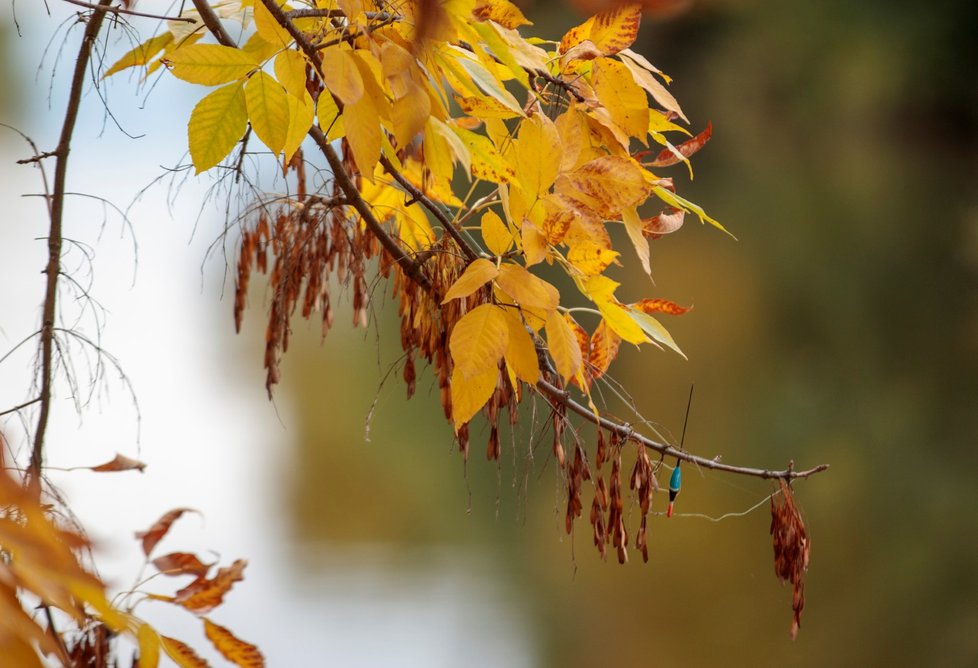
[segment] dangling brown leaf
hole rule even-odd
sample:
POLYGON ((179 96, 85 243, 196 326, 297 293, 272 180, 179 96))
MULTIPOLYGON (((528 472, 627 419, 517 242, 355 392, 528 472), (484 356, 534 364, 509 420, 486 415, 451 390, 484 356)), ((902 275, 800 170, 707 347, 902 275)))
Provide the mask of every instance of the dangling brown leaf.
POLYGON ((238 559, 229 567, 219 569, 216 575, 211 579, 200 577, 186 587, 177 592, 171 601, 199 615, 207 614, 222 603, 224 595, 230 590, 235 582, 243 580, 243 571, 247 564, 245 560, 238 559))
POLYGON ((236 637, 231 631, 204 618, 205 634, 214 646, 225 658, 241 668, 261 668, 265 666, 264 657, 256 646, 248 643, 236 637))
POLYGON ((196 510, 188 508, 177 508, 166 513, 145 532, 136 532, 135 537, 142 540, 143 553, 148 557, 151 552, 156 545, 168 532, 174 522, 186 512, 197 512, 196 510))
POLYGON ((182 575, 194 575, 198 577, 202 577, 206 575, 211 565, 205 564, 200 561, 198 557, 189 553, 175 552, 157 558, 152 561, 153 565, 159 570, 161 574, 173 576, 182 575))
POLYGON ((692 138, 672 148, 663 149, 653 161, 644 164, 649 167, 664 167, 674 165, 680 162, 684 158, 688 158, 702 148, 712 136, 712 123, 708 123, 706 129, 692 138))
POLYGON ((800 617, 805 604, 803 578, 809 564, 811 543, 799 511, 794 502, 791 488, 783 479, 779 479, 780 495, 772 495, 771 500, 772 521, 770 530, 773 540, 776 575, 784 582, 790 581, 793 588, 793 616, 791 628, 791 639, 796 638, 800 625, 800 617))
POLYGON ((144 463, 117 453, 116 456, 110 461, 97 466, 89 467, 91 471, 102 472, 112 472, 133 470, 137 470, 142 473, 147 465, 144 463))
POLYGON ((163 651, 181 668, 208 668, 209 664, 203 659, 190 647, 181 641, 165 636, 160 636, 163 651))

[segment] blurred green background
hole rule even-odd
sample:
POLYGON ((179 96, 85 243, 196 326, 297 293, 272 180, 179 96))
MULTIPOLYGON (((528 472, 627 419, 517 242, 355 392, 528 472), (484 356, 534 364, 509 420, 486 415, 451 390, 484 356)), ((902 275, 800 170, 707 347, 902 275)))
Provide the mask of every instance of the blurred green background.
MULTIPOLYGON (((713 1, 666 20, 646 19, 636 48, 675 78, 672 88, 698 131, 712 119, 715 137, 695 159, 695 182, 673 168, 680 190, 704 206, 738 236, 738 243, 695 223, 653 244, 655 294, 696 306, 690 314, 667 323, 691 360, 653 351, 625 351, 614 370, 647 416, 679 434, 689 383, 697 385, 686 443, 692 451, 733 463, 774 467, 831 463, 831 471, 795 486, 813 541, 806 608, 797 642, 788 638, 791 592, 774 578, 766 505, 747 516, 714 523, 693 517, 652 521, 650 563, 602 563, 593 548, 585 511, 574 540, 563 537, 563 497, 545 441, 529 463, 527 433, 505 448, 501 468, 483 461, 486 432, 475 427, 468 471, 455 453, 427 374, 409 403, 396 372, 378 393, 380 378, 397 358, 397 324, 388 311, 380 319, 380 345, 372 335, 331 335, 322 347, 311 329, 285 361, 285 388, 298 410, 300 445, 289 498, 297 554, 311 543, 380 543, 390 547, 389 569, 408 569, 417 545, 459 545, 484 551, 500 566, 493 572, 527 615, 540 666, 634 665, 919 665, 972 666, 978 664, 978 330, 978 68, 977 11, 972 3, 713 1), (364 417, 377 394, 370 443, 363 441, 364 417)), ((716 515, 748 509, 772 489, 761 481, 688 471, 679 510, 716 515)), ((580 19, 561 4, 527 8, 541 34, 556 37, 580 19)), ((644 288, 638 275, 630 276, 637 299, 644 288)))
MULTIPOLYGON (((325 344, 314 327, 298 323, 277 399, 287 428, 269 447, 285 467, 267 505, 281 508, 289 571, 298 586, 357 570, 350 557, 369 547, 371 576, 383 587, 450 562, 476 570, 479 588, 502 592, 502 614, 511 614, 532 644, 525 662, 542 666, 635 665, 724 666, 978 665, 978 351, 978 11, 972 3, 703 0, 677 16, 646 19, 635 48, 675 78, 672 88, 697 131, 713 121, 715 137, 695 159, 695 182, 673 167, 679 190, 722 221, 739 242, 694 222, 653 244, 654 289, 638 275, 618 275, 635 286, 626 297, 662 296, 696 308, 667 325, 691 360, 652 350, 624 350, 613 370, 646 416, 678 436, 691 382, 697 386, 685 445, 698 454, 736 464, 781 468, 792 458, 800 468, 829 462, 831 471, 795 485, 814 546, 801 633, 790 641, 791 593, 774 576, 767 507, 715 523, 695 516, 742 512, 763 500, 773 487, 765 481, 687 470, 676 519, 653 518, 648 565, 633 552, 628 566, 602 562, 591 544, 586 508, 573 537, 563 535, 564 491, 539 428, 505 438, 501 466, 483 461, 487 430, 474 426, 469 465, 457 455, 429 373, 420 376, 417 396, 407 403, 398 373, 380 383, 398 356, 398 324, 388 302, 370 332, 349 329, 343 308, 325 344)), ((246 335, 228 346, 228 364, 249 368, 258 393, 263 328, 258 308, 246 319, 246 335)), ((540 34, 555 38, 582 18, 560 2, 525 7, 540 34)), ((0 87, 30 86, 30 70, 9 68, 0 59, 0 87)), ((211 335, 225 347, 230 327, 223 321, 211 335)), ((17 112, 15 96, 3 95, 4 114, 17 112)), ((354 598, 369 586, 351 583, 354 598)), ((593 456, 593 432, 583 431, 593 456)), ((9 22, 0 40, 14 37, 9 22)))

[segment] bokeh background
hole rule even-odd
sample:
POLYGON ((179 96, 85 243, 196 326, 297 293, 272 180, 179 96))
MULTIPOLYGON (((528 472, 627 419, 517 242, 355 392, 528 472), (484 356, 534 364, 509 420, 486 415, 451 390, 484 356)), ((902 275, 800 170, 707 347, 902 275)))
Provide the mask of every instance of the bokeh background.
MULTIPOLYGON (((68 259, 104 306, 103 343, 119 358, 135 388, 141 418, 113 373, 78 418, 66 387, 60 395, 49 463, 63 467, 100 463, 118 450, 149 462, 145 474, 54 474, 100 547, 99 567, 121 589, 135 576, 140 559, 130 535, 175 505, 198 507, 205 518, 183 520, 164 546, 250 559, 249 571, 214 618, 263 648, 271 665, 424 666, 747 665, 978 665, 978 121, 978 11, 968 2, 704 0, 645 19, 636 49, 674 77, 673 90, 698 131, 712 119, 715 137, 696 158, 694 182, 675 169, 679 189, 720 219, 740 241, 692 223, 652 245, 656 294, 696 308, 668 324, 690 361, 665 353, 624 351, 615 371, 646 416, 678 435, 690 384, 697 387, 685 443, 691 451, 728 462, 769 467, 831 463, 831 471, 795 486, 814 543, 801 633, 789 640, 790 591, 774 578, 766 508, 713 523, 701 517, 745 512, 772 491, 766 482, 688 470, 678 518, 652 521, 650 563, 604 564, 591 545, 586 520, 573 538, 563 535, 563 491, 545 444, 534 451, 528 434, 514 435, 499 467, 482 461, 483 430, 474 429, 472 458, 466 467, 454 449, 428 374, 409 403, 399 379, 382 380, 399 355, 396 319, 380 302, 370 331, 349 329, 346 309, 324 344, 314 327, 298 324, 275 403, 263 397, 261 290, 254 290, 244 333, 233 336, 225 254, 212 248, 224 222, 221 203, 199 206, 209 181, 155 184, 131 208, 132 229, 97 201, 73 200, 67 234, 92 247, 92 264, 76 251, 68 259)), ((112 82, 87 96, 71 164, 70 189, 102 196, 124 208, 155 178, 184 158, 183 124, 199 92, 164 80, 133 93, 133 81, 112 82)), ((48 148, 56 143, 71 59, 81 32, 68 5, 53 0, 12 4, 0 12, 0 117, 48 148)), ((31 153, 16 135, 0 132, 3 220, 0 226, 0 343, 7 350, 32 331, 39 313, 46 223, 37 193, 37 171, 13 163, 31 153)), ((0 409, 29 398, 29 349, 0 363, 0 409)), ((539 2, 525 7, 539 34, 555 38, 582 18, 571 5, 539 2)), ((200 647, 200 632, 193 620, 147 602, 138 611, 200 647)), ((0 423, 14 450, 23 450, 22 423, 8 415, 0 423)), ((121 27, 107 44, 110 62, 130 45, 121 27)))

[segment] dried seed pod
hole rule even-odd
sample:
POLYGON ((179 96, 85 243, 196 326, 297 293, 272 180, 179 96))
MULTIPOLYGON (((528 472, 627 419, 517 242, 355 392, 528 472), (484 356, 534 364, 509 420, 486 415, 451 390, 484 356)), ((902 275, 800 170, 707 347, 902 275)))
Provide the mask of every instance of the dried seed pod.
POLYGON ((800 625, 800 619, 805 603, 803 578, 809 564, 811 543, 799 511, 794 502, 791 488, 783 479, 779 479, 781 495, 771 495, 771 510, 772 518, 770 531, 773 539, 775 570, 777 576, 783 581, 790 581, 793 588, 791 638, 796 638, 800 625))

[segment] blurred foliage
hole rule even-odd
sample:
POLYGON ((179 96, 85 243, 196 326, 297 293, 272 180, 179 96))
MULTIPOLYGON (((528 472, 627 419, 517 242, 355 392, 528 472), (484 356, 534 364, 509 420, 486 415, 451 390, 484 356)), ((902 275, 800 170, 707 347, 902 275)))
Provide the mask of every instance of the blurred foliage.
MULTIPOLYGON (((438 412, 430 375, 420 377, 418 397, 406 403, 396 370, 380 392, 368 444, 362 427, 387 366, 396 360, 397 322, 386 313, 380 319, 378 341, 337 328, 321 348, 313 332, 300 336, 284 371, 284 388, 297 412, 294 484, 288 487, 298 543, 387 543, 396 570, 399 550, 419 543, 480 545, 498 557, 531 617, 545 665, 639 664, 714 665, 974 665, 978 659, 978 582, 973 563, 978 550, 978 493, 973 481, 978 431, 978 165, 978 44, 972 34, 978 15, 973 3, 796 2, 711 0, 666 23, 645 22, 636 48, 668 71, 696 128, 712 118, 716 130, 686 191, 720 217, 741 240, 736 243, 693 225, 653 245, 653 272, 662 291, 697 308, 672 330, 691 362, 651 352, 623 351, 618 380, 643 392, 636 399, 642 411, 678 433, 690 381, 698 385, 686 445, 696 452, 734 463, 832 463, 830 473, 795 487, 814 542, 806 612, 797 642, 788 640, 790 589, 779 586, 772 569, 766 505, 746 517, 710 523, 691 517, 652 521, 650 564, 603 565, 591 546, 585 521, 572 541, 562 538, 562 499, 545 446, 528 472, 526 433, 506 447, 500 471, 480 459, 486 434, 475 433, 467 471, 438 412)), ((678 513, 745 511, 771 490, 763 484, 690 471, 678 513)), ((577 18, 555 4, 529 10, 542 34, 557 35, 577 18)))

